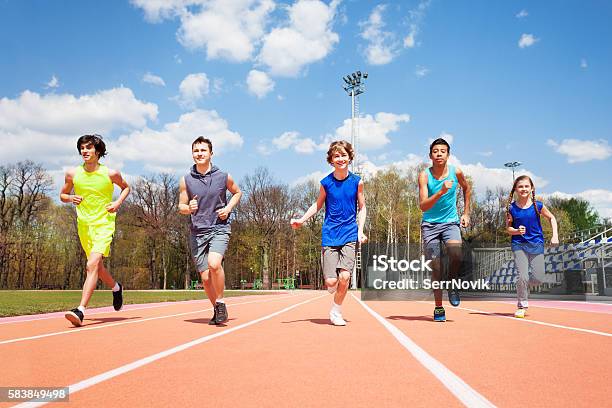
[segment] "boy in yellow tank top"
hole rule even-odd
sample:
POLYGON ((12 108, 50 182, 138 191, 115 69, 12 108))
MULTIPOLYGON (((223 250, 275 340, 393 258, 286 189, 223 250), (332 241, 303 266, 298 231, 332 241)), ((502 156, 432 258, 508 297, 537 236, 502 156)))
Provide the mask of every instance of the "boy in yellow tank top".
POLYGON ((122 285, 114 280, 103 264, 103 258, 108 257, 115 228, 115 219, 117 210, 129 194, 130 188, 119 172, 108 168, 98 161, 107 154, 105 144, 99 135, 84 135, 77 140, 77 148, 84 161, 82 165, 67 171, 65 177, 65 183, 60 192, 60 200, 65 203, 73 203, 76 207, 79 239, 87 257, 87 275, 83 288, 82 298, 79 306, 65 313, 65 317, 75 326, 81 326, 83 322, 85 309, 100 278, 106 286, 112 288, 113 294, 113 308, 119 312, 123 305, 122 285), (116 202, 112 200, 115 183, 122 191, 116 202))

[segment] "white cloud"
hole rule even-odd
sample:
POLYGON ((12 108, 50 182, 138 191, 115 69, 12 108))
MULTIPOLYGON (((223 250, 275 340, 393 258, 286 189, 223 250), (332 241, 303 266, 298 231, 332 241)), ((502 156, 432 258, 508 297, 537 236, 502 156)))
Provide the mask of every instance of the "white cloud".
POLYGON ((332 25, 339 0, 334 0, 328 5, 318 0, 298 0, 292 5, 288 7, 289 21, 285 26, 275 28, 263 38, 263 45, 257 60, 269 68, 269 72, 273 75, 292 77, 298 76, 305 66, 325 58, 331 51, 333 47, 339 40, 338 34, 332 31, 332 25))
POLYGON ((485 157, 490 157, 494 154, 493 153, 492 151, 484 151, 482 152, 478 152, 479 155, 485 157))
POLYGON ((612 148, 608 143, 608 141, 603 139, 595 140, 564 139, 559 143, 549 138, 546 143, 553 148, 558 153, 566 155, 569 163, 573 163, 584 162, 594 160, 604 160, 612 155, 612 148))
POLYGON ((520 48, 524 48, 529 47, 533 45, 540 40, 540 39, 531 34, 522 34, 518 42, 519 49, 520 48))
POLYGON ((361 37, 368 42, 365 52, 366 59, 369 64, 376 65, 383 65, 392 61, 398 54, 399 45, 393 33, 389 31, 384 31, 385 23, 382 15, 387 6, 381 4, 376 6, 371 13, 367 21, 358 23, 362 27, 361 37))
POLYGON ((588 66, 587 62, 585 58, 582 58, 580 62, 580 66, 583 70, 584 69, 588 68, 588 66))
MULTIPOLYGON (((318 144, 310 138, 304 138, 300 137, 300 133, 295 131, 288 131, 273 139, 272 142, 273 146, 278 150, 284 150, 292 148, 297 153, 309 154, 319 150, 327 150, 328 144, 324 142, 318 144)), ((269 147, 266 151, 271 154, 269 147)))
POLYGON ((217 94, 221 92, 222 92, 223 88, 224 82, 223 78, 213 78, 212 84, 213 92, 217 94))
POLYGON ((197 13, 185 12, 181 15, 181 27, 178 34, 179 40, 183 46, 189 49, 206 49, 207 58, 213 60, 218 58, 236 62, 243 62, 251 59, 256 44, 263 36, 268 15, 275 9, 275 3, 271 0, 249 0, 237 1, 213 0, 202 4, 202 8, 197 13))
POLYGON ((527 11, 524 9, 523 9, 518 13, 516 14, 516 18, 521 19, 522 19, 528 16, 529 15, 527 11))
POLYGON ((14 162, 34 157, 32 153, 44 146, 45 154, 36 156, 45 165, 57 166, 73 162, 76 155, 76 141, 79 135, 90 133, 99 133, 104 136, 114 130, 130 128, 140 128, 146 125, 148 120, 156 120, 158 111, 157 105, 143 102, 137 99, 129 88, 116 88, 89 95, 76 96, 69 94, 50 94, 42 95, 26 90, 17 99, 0 98, 0 138, 2 145, 0 152, 0 162, 14 162))
POLYGON ((179 87, 180 95, 178 99, 181 104, 188 107, 193 107, 195 103, 209 93, 210 81, 205 73, 194 73, 186 76, 180 84, 179 87))
POLYGON ((290 183, 293 188, 297 185, 311 181, 319 182, 321 180, 331 173, 334 170, 330 168, 330 169, 326 171, 316 171, 302 177, 296 179, 291 183, 290 183))
POLYGON ((246 82, 250 93, 254 94, 260 99, 266 96, 270 92, 274 89, 275 84, 266 73, 258 70, 251 70, 248 74, 246 82))
POLYGON ((423 66, 417 66, 415 70, 415 75, 420 78, 425 76, 429 73, 429 69, 423 66))
POLYGON ((601 189, 593 189, 589 190, 586 190, 582 192, 572 194, 556 191, 550 194, 544 195, 548 197, 554 196, 566 199, 574 197, 583 199, 589 202, 597 211, 602 218, 612 218, 612 191, 601 189))
POLYGON ((277 95, 277 99, 278 101, 282 101, 286 98, 285 97, 279 94, 277 95))
POLYGON ((415 9, 409 11, 409 18, 408 18, 410 30, 408 35, 404 37, 403 42, 404 48, 414 48, 417 44, 416 37, 419 33, 422 22, 425 16, 425 14, 431 2, 430 0, 424 0, 426 1, 421 1, 415 9))
POLYGON ((180 21, 180 27, 177 33, 178 40, 183 46, 191 50, 204 49, 208 59, 224 59, 236 62, 243 62, 251 59, 256 45, 264 34, 268 16, 276 8, 273 0, 244 0, 238 1, 216 0, 132 0, 132 4, 142 9, 145 13, 145 19, 150 22, 159 22, 165 19, 172 19, 178 17, 180 21))
POLYGON ((48 83, 46 84, 46 88, 49 89, 54 89, 59 87, 59 79, 54 75, 52 75, 52 77, 48 83))
POLYGON ((143 76, 142 80, 143 82, 159 86, 166 86, 165 81, 160 77, 153 74, 149 72, 148 72, 143 76))
POLYGON ((191 144, 198 135, 203 135, 212 140, 214 154, 218 155, 229 150, 240 148, 243 144, 243 140, 239 133, 230 130, 227 121, 218 115, 217 111, 196 110, 180 116, 177 122, 168 123, 160 130, 154 130, 147 127, 119 137, 116 141, 110 143, 110 147, 114 149, 113 157, 123 162, 128 161, 141 162, 146 170, 155 171, 174 171, 187 168, 191 162, 191 144), (171 152, 178 152, 178 154, 168 154, 171 152))
MULTIPOLYGON (((410 118, 409 114, 399 114, 380 112, 373 117, 372 115, 365 115, 359 119, 359 150, 370 150, 382 148, 390 142, 388 134, 398 130, 400 124, 409 122, 410 118)), ((342 126, 336 129, 335 134, 335 139, 351 140, 351 119, 345 119, 342 126)), ((327 141, 331 141, 329 136, 327 141)))

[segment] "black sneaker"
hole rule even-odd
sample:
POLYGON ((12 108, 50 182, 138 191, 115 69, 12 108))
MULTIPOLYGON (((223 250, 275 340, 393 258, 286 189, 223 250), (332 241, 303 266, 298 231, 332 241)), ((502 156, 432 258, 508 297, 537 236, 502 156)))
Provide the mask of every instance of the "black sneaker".
POLYGON ((65 318, 71 322, 75 327, 79 327, 82 326, 84 315, 78 308, 75 308, 70 311, 65 313, 65 318))
POLYGON ((457 289, 450 289, 448 293, 448 299, 450 304, 454 307, 458 307, 460 303, 460 297, 459 293, 457 289))
POLYGON ((221 303, 217 302, 215 306, 215 323, 217 324, 221 324, 227 321, 228 319, 227 309, 225 303, 221 303))
POLYGON ((214 313, 211 319, 210 319, 208 323, 209 325, 213 325, 217 324, 216 321, 217 313, 217 309, 216 305, 213 307, 214 313))
POLYGON ((435 307, 433 317, 434 321, 439 322, 445 322, 446 318, 445 317, 445 312, 444 308, 440 306, 441 307, 435 307))
POLYGON ((118 311, 122 309, 123 303, 123 289, 122 285, 118 282, 119 288, 119 290, 115 292, 111 292, 113 293, 113 306, 115 311, 118 311))

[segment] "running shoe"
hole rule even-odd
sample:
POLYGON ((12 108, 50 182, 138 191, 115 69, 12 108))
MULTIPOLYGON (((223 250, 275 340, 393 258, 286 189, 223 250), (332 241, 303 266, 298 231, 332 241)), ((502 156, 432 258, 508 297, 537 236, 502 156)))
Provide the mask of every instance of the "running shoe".
POLYGON ((77 308, 75 308, 65 313, 65 318, 71 322, 75 327, 79 327, 83 325, 82 324, 84 319, 84 314, 77 308))
POLYGON ((445 313, 445 309, 441 306, 437 307, 435 307, 434 311, 433 320, 437 322, 445 322, 446 320, 445 313))
POLYGON ((453 307, 455 307, 459 306, 460 302, 460 297, 459 293, 457 289, 450 289, 448 293, 448 299, 450 303, 453 307))
POLYGON ((208 324, 211 325, 216 325, 217 309, 216 307, 213 307, 214 312, 212 317, 209 321, 208 324))
POLYGON ((514 316, 516 318, 524 318, 526 314, 526 310, 523 308, 519 308, 515 311, 514 316))
POLYGON ((228 316, 227 309, 225 303, 221 303, 217 302, 215 306, 215 322, 217 325, 225 322, 228 320, 228 316))
POLYGON ((342 313, 335 312, 332 310, 329 315, 331 323, 336 326, 346 326, 346 322, 343 318, 341 314, 342 313))
POLYGON ((122 309, 123 303, 123 289, 122 285, 118 282, 119 287, 118 291, 111 292, 113 293, 113 306, 115 311, 118 311, 122 309))

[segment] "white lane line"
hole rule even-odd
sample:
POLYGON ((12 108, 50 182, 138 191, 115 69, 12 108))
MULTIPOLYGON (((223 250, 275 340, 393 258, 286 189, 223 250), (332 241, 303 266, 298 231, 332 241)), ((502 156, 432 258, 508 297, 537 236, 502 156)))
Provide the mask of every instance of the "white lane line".
POLYGON ((535 324, 575 331, 604 336, 608 337, 612 337, 612 333, 610 333, 593 330, 562 325, 524 318, 516 318, 513 316, 509 316, 498 313, 490 312, 481 310, 462 307, 457 307, 457 309, 480 313, 497 317, 503 318, 510 319, 514 321, 535 324))
MULTIPOLYGON (((586 313, 611 314, 612 310, 596 310, 580 309, 574 308, 568 305, 568 306, 559 305, 557 306, 547 305, 539 303, 534 305, 533 301, 530 301, 529 308, 540 308, 560 310, 581 312, 586 313)), ((511 304, 516 305, 516 300, 512 301, 486 301, 489 302, 503 304, 511 304)))
MULTIPOLYGON (((186 312, 175 314, 158 316, 135 320, 125 321, 103 325, 100 325, 89 327, 76 328, 58 332, 47 333, 33 336, 0 341, 0 345, 14 343, 22 341, 31 340, 66 334, 76 333, 86 331, 101 329, 123 325, 132 324, 155 320, 181 316, 203 312, 212 310, 212 308, 207 308, 194 311, 186 312)), ((293 295, 287 296, 280 296, 269 299, 251 301, 247 302, 233 303, 227 303, 227 307, 237 306, 247 304, 268 302, 293 297, 293 295)))
POLYGON ((411 353, 413 357, 423 365, 427 369, 456 397, 467 407, 494 407, 496 406, 471 387, 455 374, 440 362, 430 355, 400 330, 373 310, 360 299, 351 293, 352 297, 356 299, 362 306, 392 334, 399 343, 411 353))
MULTIPOLYGON (((284 308, 278 311, 217 333, 205 336, 172 348, 167 350, 133 362, 103 373, 69 386, 69 396, 77 392, 136 369, 143 366, 206 342, 231 333, 279 315, 300 306, 329 295, 325 294, 321 295, 284 308)), ((46 404, 49 402, 27 402, 20 404, 14 406, 16 407, 38 407, 46 404)))
MULTIPOLYGON (((123 311, 128 311, 148 309, 171 306, 174 305, 189 304, 204 303, 209 302, 207 298, 202 299, 179 301, 158 302, 153 305, 141 304, 143 306, 139 307, 124 307, 123 311)), ((26 318, 22 320, 15 320, 1 321, 4 319, 11 319, 12 316, 3 318, 0 318, 0 325, 9 324, 28 322, 42 320, 46 320, 64 318, 63 313, 65 312, 51 312, 42 316, 36 315, 39 317, 26 318)), ((88 312, 88 316, 110 313, 115 313, 112 309, 111 310, 88 312)), ((254 296, 263 297, 271 295, 251 295, 254 296)), ((235 298, 242 298, 248 296, 240 296, 235 298)), ((234 298, 233 296, 227 298, 234 298)), ((128 306, 132 305, 124 305, 128 306)))

